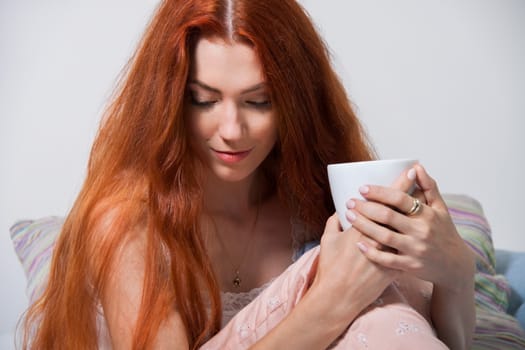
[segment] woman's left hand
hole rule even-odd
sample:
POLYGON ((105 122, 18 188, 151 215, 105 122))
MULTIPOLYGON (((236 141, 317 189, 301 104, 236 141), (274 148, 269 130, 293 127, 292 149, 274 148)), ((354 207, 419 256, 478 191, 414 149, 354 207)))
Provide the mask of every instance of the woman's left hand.
POLYGON ((440 194, 436 183, 420 164, 416 164, 412 169, 404 173, 393 187, 387 187, 368 185, 361 187, 360 192, 367 201, 354 199, 347 202, 347 218, 357 230, 380 244, 377 248, 363 241, 360 248, 370 260, 388 268, 397 269, 451 291, 460 290, 471 282, 474 266, 474 256, 458 233, 450 217, 447 207, 440 194), (415 197, 420 201, 421 206, 417 212, 412 215, 407 215, 415 204, 415 197), (411 195, 406 193, 415 183, 420 187, 411 195))

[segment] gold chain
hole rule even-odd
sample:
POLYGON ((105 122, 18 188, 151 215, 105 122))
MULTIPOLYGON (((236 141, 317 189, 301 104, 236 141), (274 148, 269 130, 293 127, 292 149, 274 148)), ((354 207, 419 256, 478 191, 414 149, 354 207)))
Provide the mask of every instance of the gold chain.
POLYGON ((227 259, 233 270, 235 275, 233 279, 232 278, 232 283, 235 288, 239 288, 241 284, 242 280, 240 276, 240 269, 251 247, 254 240, 255 234, 255 228, 258 220, 259 212, 259 208, 260 206, 258 202, 255 218, 252 226, 249 240, 244 250, 244 252, 240 261, 237 265, 234 265, 233 260, 226 246, 220 236, 219 232, 218 227, 215 220, 211 214, 209 216, 214 228, 214 232, 220 244, 222 250, 225 254, 227 259))

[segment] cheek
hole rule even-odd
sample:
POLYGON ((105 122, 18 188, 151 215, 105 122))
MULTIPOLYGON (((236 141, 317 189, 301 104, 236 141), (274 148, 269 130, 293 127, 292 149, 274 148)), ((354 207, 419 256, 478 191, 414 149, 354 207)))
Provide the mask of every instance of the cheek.
POLYGON ((204 118, 203 116, 196 114, 191 115, 190 123, 192 135, 198 139, 209 139, 213 131, 213 126, 210 118, 204 118))
POLYGON ((268 121, 261 126, 260 131, 261 138, 263 138, 269 146, 272 146, 276 143, 278 135, 277 129, 276 120, 274 116, 270 117, 268 121))
POLYGON ((276 129, 270 129, 265 136, 265 139, 268 150, 269 149, 273 148, 277 141, 277 133, 276 129))

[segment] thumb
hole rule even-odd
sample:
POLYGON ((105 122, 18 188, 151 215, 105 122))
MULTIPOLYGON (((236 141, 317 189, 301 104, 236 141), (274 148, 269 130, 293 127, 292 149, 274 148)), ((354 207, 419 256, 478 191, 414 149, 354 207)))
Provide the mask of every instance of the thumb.
POLYGON ((446 205, 440 194, 436 181, 431 177, 428 174, 424 167, 420 164, 416 164, 414 167, 416 171, 416 181, 424 195, 428 206, 445 210, 447 209, 446 205))
POLYGON ((327 219, 325 227, 325 232, 341 232, 341 226, 337 213, 334 213, 327 219))

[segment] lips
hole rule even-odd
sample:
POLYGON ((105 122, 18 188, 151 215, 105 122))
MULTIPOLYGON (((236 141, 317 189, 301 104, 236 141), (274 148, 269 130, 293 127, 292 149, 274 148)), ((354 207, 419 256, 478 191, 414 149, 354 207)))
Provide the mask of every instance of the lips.
POLYGON ((214 154, 221 160, 224 162, 229 163, 236 163, 241 161, 249 155, 251 151, 251 149, 249 150, 236 152, 224 151, 213 150, 214 154))

